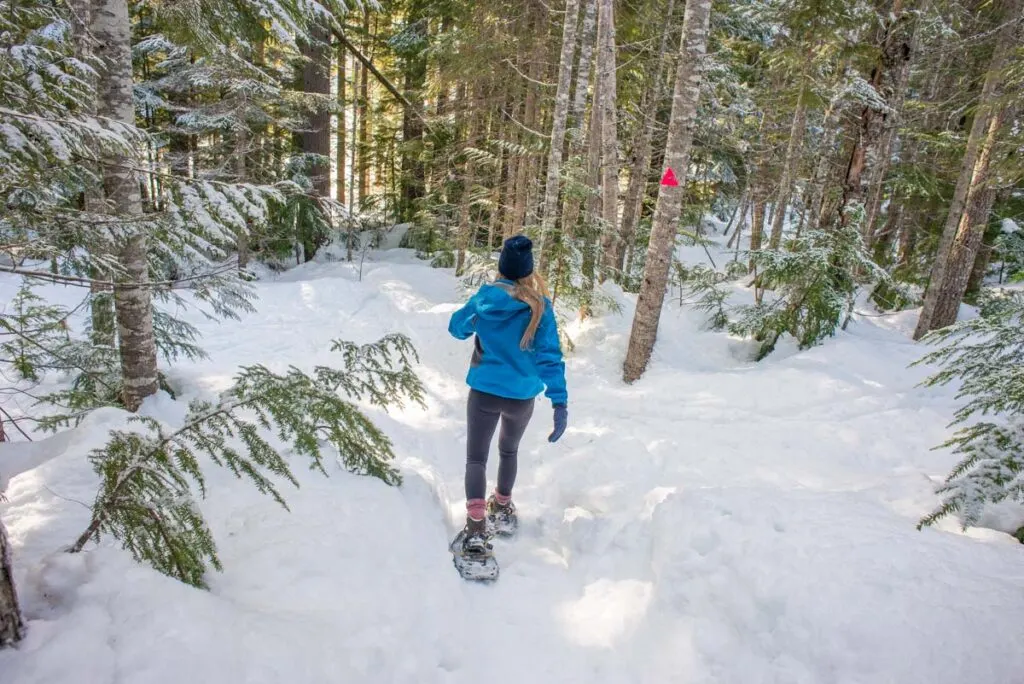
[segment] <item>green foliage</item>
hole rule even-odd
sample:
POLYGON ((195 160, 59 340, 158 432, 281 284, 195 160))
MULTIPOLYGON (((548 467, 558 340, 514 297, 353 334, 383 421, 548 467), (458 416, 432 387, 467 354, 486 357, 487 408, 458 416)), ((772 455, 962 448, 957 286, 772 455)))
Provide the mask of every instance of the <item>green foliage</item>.
POLYGON ((939 507, 920 521, 918 528, 930 525, 951 513, 958 513, 964 528, 978 525, 987 504, 1009 500, 1024 504, 1024 327, 1024 293, 1014 292, 987 292, 982 298, 979 317, 932 332, 923 341, 941 345, 913 364, 937 364, 943 368, 925 381, 925 386, 942 386, 954 381, 960 383, 956 398, 968 400, 956 411, 951 425, 963 425, 951 438, 936 448, 951 448, 961 459, 937 491, 943 499, 939 507), (976 415, 992 417, 967 424, 976 415))
POLYGON ((745 265, 734 261, 727 263, 724 273, 704 264, 689 266, 677 261, 674 265, 674 277, 680 288, 681 296, 689 296, 695 298, 689 303, 707 315, 706 325, 708 329, 718 331, 726 329, 730 321, 727 303, 732 293, 726 288, 739 277, 747 272, 745 265))
POLYGON ((858 291, 864 285, 888 281, 888 275, 870 260, 855 223, 822 231, 809 231, 789 242, 787 250, 760 250, 746 253, 739 260, 728 262, 723 273, 704 265, 689 267, 677 265, 675 275, 683 294, 695 298, 690 303, 708 314, 708 327, 715 330, 727 329, 730 333, 761 342, 755 359, 761 360, 771 353, 782 335, 789 334, 797 340, 800 349, 810 348, 833 334, 849 318, 858 291), (745 273, 748 260, 754 267, 753 284, 759 294, 754 304, 732 305, 729 301, 733 293, 727 288, 745 273))
POLYGON ((142 431, 115 431, 106 446, 92 451, 89 458, 101 481, 89 525, 70 550, 79 552, 88 541, 109 533, 138 560, 193 586, 204 587, 207 568, 222 569, 212 534, 200 512, 196 496, 206 497, 206 480, 200 464, 200 455, 244 479, 288 509, 274 478, 299 486, 286 459, 262 431, 271 431, 323 474, 323 441, 337 449, 341 462, 351 472, 375 477, 390 485, 401 484, 400 475, 393 465, 391 442, 354 402, 361 401, 383 408, 402 404, 407 399, 423 403, 423 387, 410 365, 419 359, 406 337, 391 334, 374 343, 361 346, 345 341, 335 341, 331 349, 342 354, 342 369, 317 365, 309 375, 293 367, 279 375, 260 365, 243 367, 235 377, 235 384, 214 403, 197 400, 190 405, 184 426, 170 433, 155 419, 133 416, 130 420, 142 427, 142 431))
POLYGON ((729 328, 734 334, 750 336, 762 343, 756 358, 762 359, 772 351, 781 335, 787 333, 796 339, 800 349, 806 349, 833 335, 852 312, 859 286, 887 279, 887 274, 872 261, 862 241, 857 221, 851 221, 848 225, 810 231, 791 241, 788 250, 760 250, 748 254, 755 274, 754 287, 774 292, 774 299, 738 307, 729 328))
POLYGON ((66 323, 69 314, 64 307, 45 304, 43 299, 34 293, 28 280, 24 279, 11 304, 10 313, 0 313, 0 363, 9 364, 20 379, 35 381, 40 380, 40 372, 47 368, 53 367, 55 360, 53 351, 64 347, 69 341, 66 323))

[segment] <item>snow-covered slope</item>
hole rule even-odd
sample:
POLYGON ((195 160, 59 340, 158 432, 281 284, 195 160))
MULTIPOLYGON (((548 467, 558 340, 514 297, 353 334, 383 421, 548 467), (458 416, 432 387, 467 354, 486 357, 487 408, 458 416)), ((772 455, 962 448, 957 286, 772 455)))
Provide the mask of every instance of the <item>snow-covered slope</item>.
MULTIPOLYGON (((119 410, 98 411, 76 433, 54 437, 50 457, 21 455, 33 468, 12 478, 1 513, 12 537, 30 636, 17 651, 0 652, 0 680, 7 684, 82 684, 408 682, 575 682, 1015 684, 1024 671, 1020 618, 1024 613, 1024 555, 1009 536, 985 530, 960 535, 953 523, 918 533, 914 523, 934 506, 933 485, 951 466, 950 455, 928 449, 945 438, 952 393, 914 387, 929 371, 906 367, 922 353, 903 333, 913 321, 889 318, 856 319, 845 333, 806 353, 779 352, 760 364, 748 363, 744 344, 700 330, 700 315, 670 306, 664 316, 655 358, 644 380, 626 387, 619 377, 632 311, 632 297, 610 291, 624 306, 623 315, 567 324, 578 350, 569 359, 570 427, 561 443, 547 444, 551 411, 542 399, 524 442, 515 496, 524 522, 518 540, 496 542, 503 577, 490 587, 460 581, 445 547, 463 519, 464 375, 471 348, 447 336, 446 322, 462 296, 452 273, 429 268, 400 249, 372 255, 358 281, 356 266, 315 262, 259 284, 259 311, 238 323, 211 324, 192 312, 184 315, 202 329, 210 360, 170 368, 182 402, 158 396, 143 409, 171 423, 181 420, 186 400, 225 388, 237 364, 261 362, 275 369, 331 362, 330 339, 370 341, 392 330, 409 334, 422 356, 418 372, 429 388, 428 407, 372 413, 394 441, 406 483, 397 489, 335 469, 327 479, 296 463, 301 489, 284 488, 290 514, 227 473, 212 471, 205 506, 226 570, 210 578, 211 592, 195 591, 134 563, 110 541, 75 557, 58 552, 84 529, 96 482, 83 456, 126 418, 119 410)), ((16 283, 2 280, 0 298, 8 301, 16 283)))

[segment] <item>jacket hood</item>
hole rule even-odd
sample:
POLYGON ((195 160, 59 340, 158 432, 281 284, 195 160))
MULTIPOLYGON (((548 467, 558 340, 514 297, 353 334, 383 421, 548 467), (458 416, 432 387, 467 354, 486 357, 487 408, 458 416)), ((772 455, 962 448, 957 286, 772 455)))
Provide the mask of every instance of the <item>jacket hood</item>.
POLYGON ((526 303, 514 298, 502 285, 511 287, 511 283, 502 283, 500 280, 498 284, 485 284, 479 292, 479 299, 476 310, 478 315, 482 318, 493 319, 506 319, 530 308, 526 303))

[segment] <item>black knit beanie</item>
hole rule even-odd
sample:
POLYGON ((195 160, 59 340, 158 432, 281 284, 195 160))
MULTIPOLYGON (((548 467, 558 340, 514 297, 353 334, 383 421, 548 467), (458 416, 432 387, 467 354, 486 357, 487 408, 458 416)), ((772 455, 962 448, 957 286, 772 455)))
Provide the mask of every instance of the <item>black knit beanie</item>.
POLYGON ((533 273, 534 267, 534 261, 532 251, 532 242, 526 235, 517 235, 506 240, 500 255, 498 264, 499 272, 505 277, 512 280, 523 278, 533 273))

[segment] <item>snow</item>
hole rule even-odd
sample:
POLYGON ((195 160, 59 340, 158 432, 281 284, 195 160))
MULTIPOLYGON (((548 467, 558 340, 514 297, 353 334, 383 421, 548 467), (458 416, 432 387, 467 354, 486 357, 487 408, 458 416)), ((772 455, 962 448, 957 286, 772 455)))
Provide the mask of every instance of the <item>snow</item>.
MULTIPOLYGON (((888 317, 856 316, 846 331, 810 350, 781 349, 759 365, 747 361, 750 344, 701 329, 702 314, 667 303, 654 357, 645 378, 629 387, 619 379, 635 298, 608 286, 624 313, 566 325, 577 349, 568 360, 569 429, 561 442, 549 445, 550 405, 542 399, 523 443, 515 497, 522 516, 519 538, 495 543, 503 575, 491 587, 464 583, 455 573, 446 545, 462 523, 467 345, 446 335, 447 318, 466 296, 449 270, 432 269, 404 249, 370 253, 362 265, 319 260, 277 275, 263 271, 256 311, 239 322, 212 323, 194 311, 180 314, 200 329, 210 358, 166 368, 179 401, 162 394, 147 401, 143 413, 180 424, 186 401, 225 389, 236 366, 259 362, 275 370, 335 362, 328 346, 335 337, 366 343, 392 331, 410 335, 422 358, 417 371, 428 387, 427 407, 368 411, 393 440, 405 483, 396 489, 328 465, 329 478, 293 463, 301 488, 281 487, 291 513, 223 471, 207 468, 209 494, 202 507, 217 540, 225 571, 209 576, 210 592, 197 591, 135 563, 109 539, 74 557, 60 552, 86 527, 97 482, 84 456, 126 423, 124 411, 102 409, 46 446, 1 447, 0 466, 10 479, 1 513, 11 537, 29 637, 17 650, 0 652, 0 674, 11 684, 159 684, 175 682, 572 682, 799 683, 1010 684, 1024 671, 1019 619, 1024 610, 1024 574, 1019 543, 990 528, 961 532, 954 521, 917 532, 914 524, 937 504, 933 489, 956 459, 930 448, 947 438, 955 388, 921 389, 929 369, 907 367, 925 351, 909 339, 914 312, 888 317)), ((76 303, 75 290, 45 287, 48 298, 76 303)), ((0 278, 0 301, 10 301, 18 281, 0 278)))

